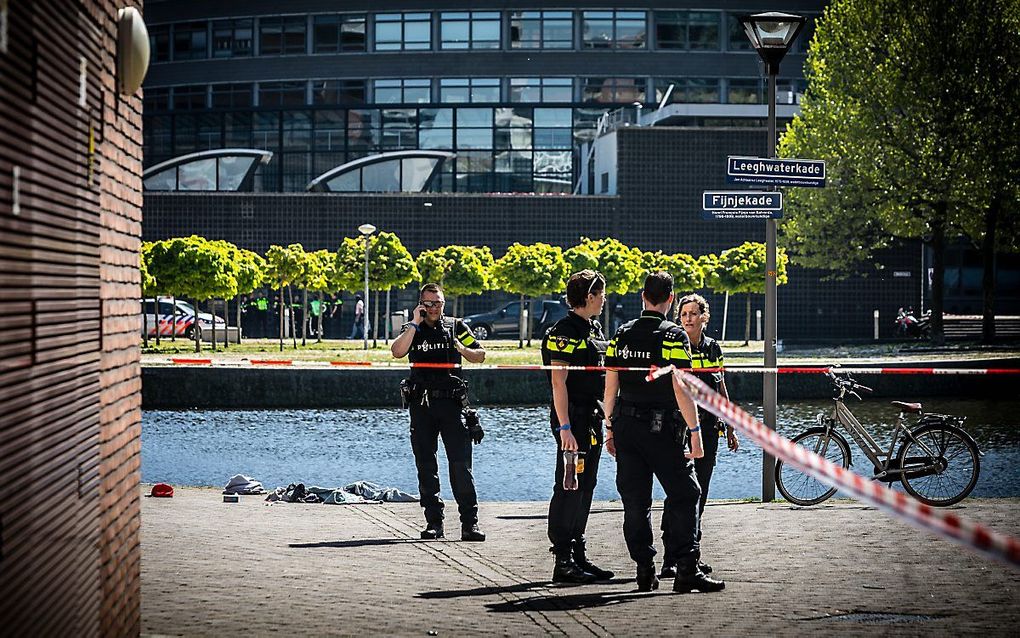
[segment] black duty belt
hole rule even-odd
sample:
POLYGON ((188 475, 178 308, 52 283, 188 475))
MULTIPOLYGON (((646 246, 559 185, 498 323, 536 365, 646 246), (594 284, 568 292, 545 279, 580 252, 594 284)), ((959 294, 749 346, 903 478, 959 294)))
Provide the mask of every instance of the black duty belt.
POLYGON ((621 402, 619 409, 619 414, 626 416, 644 420, 651 417, 657 413, 662 414, 670 414, 677 410, 675 407, 665 406, 645 405, 621 402))

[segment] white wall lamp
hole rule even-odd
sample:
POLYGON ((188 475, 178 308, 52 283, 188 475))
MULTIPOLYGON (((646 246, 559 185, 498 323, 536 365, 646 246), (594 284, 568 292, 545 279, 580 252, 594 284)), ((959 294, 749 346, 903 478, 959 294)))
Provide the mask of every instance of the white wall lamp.
POLYGON ((131 96, 135 94, 141 86, 148 68, 150 56, 149 36, 144 22, 138 10, 132 7, 119 9, 118 16, 117 68, 117 78, 118 90, 122 95, 131 96))

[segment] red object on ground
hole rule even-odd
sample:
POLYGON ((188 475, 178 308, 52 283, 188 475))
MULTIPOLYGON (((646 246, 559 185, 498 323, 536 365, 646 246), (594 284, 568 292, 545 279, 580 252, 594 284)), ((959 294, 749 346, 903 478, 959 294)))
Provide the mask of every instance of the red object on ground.
POLYGON ((209 359, 187 358, 172 358, 171 361, 175 364, 202 365, 211 365, 213 360, 209 359))
POLYGON ((253 365, 278 365, 287 366, 292 365, 292 360, 263 360, 253 359, 249 361, 253 365))
POLYGON ((168 484, 162 483, 158 483, 153 486, 150 495, 151 497, 166 498, 172 498, 174 493, 173 487, 168 484))

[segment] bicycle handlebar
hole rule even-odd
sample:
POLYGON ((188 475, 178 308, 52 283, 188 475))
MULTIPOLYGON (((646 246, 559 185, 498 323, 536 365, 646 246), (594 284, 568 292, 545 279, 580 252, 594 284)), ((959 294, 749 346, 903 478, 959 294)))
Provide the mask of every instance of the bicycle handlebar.
MULTIPOLYGON (((863 390, 867 392, 873 392, 875 391, 871 388, 858 383, 849 376, 849 370, 841 373, 847 375, 845 379, 840 377, 830 369, 826 374, 835 385, 839 387, 845 387, 852 393, 856 390, 863 390)), ((856 398, 860 399, 859 394, 856 398)))

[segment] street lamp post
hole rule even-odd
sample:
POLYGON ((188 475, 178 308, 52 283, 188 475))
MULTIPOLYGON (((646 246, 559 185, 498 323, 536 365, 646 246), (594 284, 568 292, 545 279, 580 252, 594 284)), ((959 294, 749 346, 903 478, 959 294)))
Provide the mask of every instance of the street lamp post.
MULTIPOLYGON (((780 63, 804 25, 805 17, 777 12, 767 12, 758 14, 741 16, 740 20, 750 41, 764 63, 768 79, 768 158, 776 158, 776 82, 780 63)), ((765 425, 772 430, 776 430, 777 400, 777 352, 777 224, 775 219, 767 219, 766 224, 766 270, 764 355, 763 396, 765 425)), ((775 500, 775 458, 763 452, 762 502, 775 500)))
POLYGON ((365 242, 364 284, 363 321, 363 349, 367 350, 368 339, 367 337, 369 325, 369 266, 370 236, 376 231, 376 227, 369 223, 359 225, 358 231, 364 236, 365 242))

